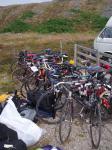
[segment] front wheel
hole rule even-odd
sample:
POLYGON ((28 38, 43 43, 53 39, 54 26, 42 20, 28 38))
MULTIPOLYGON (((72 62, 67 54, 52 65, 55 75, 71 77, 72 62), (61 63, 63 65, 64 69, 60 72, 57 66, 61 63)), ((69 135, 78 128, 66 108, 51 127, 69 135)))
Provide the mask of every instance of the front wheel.
POLYGON ((63 111, 60 122, 59 127, 59 138, 62 144, 63 144, 69 140, 67 139, 69 139, 72 128, 72 115, 71 110, 72 112, 71 107, 71 103, 70 102, 66 103, 66 104, 63 109, 63 111))
POLYGON ((90 116, 90 132, 91 140, 93 148, 96 148, 96 150, 99 146, 101 138, 101 113, 100 104, 96 104, 96 106, 95 107, 91 109, 90 116))

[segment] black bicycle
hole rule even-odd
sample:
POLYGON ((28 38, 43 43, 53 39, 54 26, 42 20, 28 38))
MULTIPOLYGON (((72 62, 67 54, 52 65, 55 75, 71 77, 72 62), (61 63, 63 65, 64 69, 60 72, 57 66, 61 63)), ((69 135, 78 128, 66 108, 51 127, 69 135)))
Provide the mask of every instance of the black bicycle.
MULTIPOLYGON (((61 116, 61 120, 59 126, 59 137, 62 144, 63 144, 68 140, 72 129, 72 125, 73 119, 74 119, 79 116, 81 117, 83 116, 82 114, 86 112, 87 113, 88 111, 88 115, 90 122, 89 121, 90 127, 90 134, 92 145, 94 148, 98 148, 100 143, 101 135, 101 119, 100 104, 95 92, 95 89, 92 93, 88 98, 83 95, 82 97, 79 90, 78 92, 78 87, 76 86, 82 85, 81 81, 78 85, 79 80, 77 83, 73 84, 73 82, 66 82, 62 84, 64 84, 66 89, 68 92, 68 96, 66 98, 66 104, 64 105, 63 112, 61 116), (75 107, 76 105, 74 104, 77 104, 81 106, 81 108, 77 114, 74 113, 75 107), (66 131, 65 133, 65 129, 66 127, 66 131)), ((89 88, 91 91, 93 87, 91 83, 90 82, 89 88), (91 89, 90 87, 91 85, 91 89)), ((83 82, 84 86, 86 85, 83 82)))

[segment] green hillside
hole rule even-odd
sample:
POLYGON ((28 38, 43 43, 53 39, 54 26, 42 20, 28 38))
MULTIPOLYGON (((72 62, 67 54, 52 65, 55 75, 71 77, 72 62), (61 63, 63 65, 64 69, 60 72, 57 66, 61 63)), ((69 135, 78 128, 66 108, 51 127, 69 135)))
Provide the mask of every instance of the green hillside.
POLYGON ((105 0, 100 1, 96 0, 82 0, 79 4, 77 1, 73 0, 66 0, 56 1, 58 0, 52 2, 39 4, 19 5, 0 8, 0 31, 1 33, 8 32, 18 33, 25 32, 29 32, 50 33, 65 33, 70 32, 76 33, 74 32, 91 31, 99 31, 104 26, 107 21, 107 17, 101 16, 105 4, 106 6, 107 1, 105 0))

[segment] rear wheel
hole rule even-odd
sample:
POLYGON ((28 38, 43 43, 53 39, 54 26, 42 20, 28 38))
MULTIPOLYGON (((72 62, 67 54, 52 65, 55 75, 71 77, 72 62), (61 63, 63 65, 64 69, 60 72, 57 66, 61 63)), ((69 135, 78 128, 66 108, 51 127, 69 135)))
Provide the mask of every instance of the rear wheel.
POLYGON ((91 109, 90 118, 90 132, 91 140, 93 148, 97 148, 96 149, 99 147, 101 136, 101 115, 100 104, 96 104, 96 106, 95 107, 91 109))

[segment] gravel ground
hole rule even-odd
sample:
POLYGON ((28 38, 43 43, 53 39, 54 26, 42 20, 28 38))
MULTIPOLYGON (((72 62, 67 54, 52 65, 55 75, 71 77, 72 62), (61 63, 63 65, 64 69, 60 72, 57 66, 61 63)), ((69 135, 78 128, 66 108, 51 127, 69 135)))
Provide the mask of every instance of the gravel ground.
MULTIPOLYGON (((63 149, 61 150, 90 150, 92 149, 90 136, 89 135, 89 124, 83 122, 78 120, 76 120, 73 122, 71 135, 67 143, 63 144, 65 145, 60 144, 60 142, 58 138, 57 139, 58 132, 57 128, 55 128, 59 126, 55 125, 49 125, 41 123, 40 122, 39 126, 46 130, 46 132, 42 138, 40 140, 36 147, 39 147, 50 144, 51 145, 57 146, 61 148, 63 149), (55 131, 57 130, 57 132, 55 131)), ((102 130, 102 134, 100 146, 98 150, 112 150, 112 122, 108 122, 108 123, 103 124, 102 130)), ((66 128, 65 131, 66 133, 66 128)))

